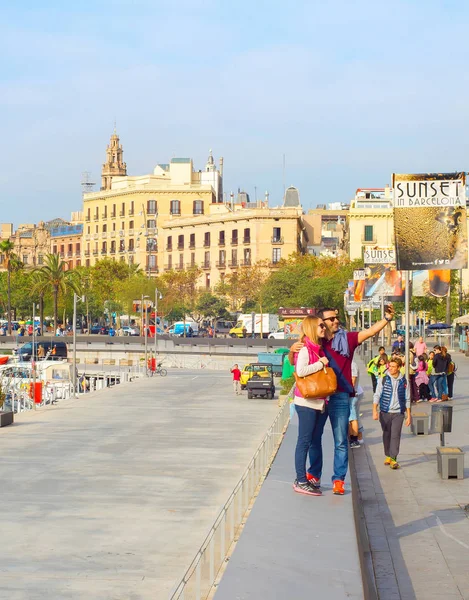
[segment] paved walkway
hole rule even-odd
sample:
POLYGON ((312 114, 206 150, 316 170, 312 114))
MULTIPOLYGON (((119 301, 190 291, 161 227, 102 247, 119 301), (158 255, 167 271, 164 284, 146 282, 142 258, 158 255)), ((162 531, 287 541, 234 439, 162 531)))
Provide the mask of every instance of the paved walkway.
POLYGON ((166 379, 158 377, 102 391, 40 411, 18 414, 15 425, 0 430, 2 522, 0 528, 0 600, 166 600, 170 591, 189 565, 278 411, 277 401, 251 400, 233 395, 230 375, 204 372, 171 371, 166 379))
POLYGON ((215 600, 257 600, 264 599, 287 600, 298 598, 322 598, 329 600, 363 600, 363 591, 355 527, 351 491, 342 497, 333 496, 331 481, 333 445, 329 424, 324 432, 324 447, 325 467, 323 476, 324 492, 323 497, 314 497, 297 494, 293 491, 294 467, 293 458, 297 435, 297 420, 296 415, 289 427, 269 474, 265 481, 215 594, 215 600))
MULTIPOLYGON (((469 515, 463 510, 469 501, 469 359, 454 351, 453 356, 458 366, 454 399, 453 432, 446 435, 446 446, 458 446, 466 451, 465 480, 442 480, 437 472, 435 447, 440 445, 439 435, 414 436, 405 427, 399 458, 401 470, 393 471, 384 466, 380 424, 372 419, 371 404, 371 383, 361 363, 361 382, 366 391, 362 408, 366 445, 354 451, 361 498, 370 542, 372 557, 380 600, 469 600, 469 515)), ((429 403, 420 403, 413 406, 413 412, 432 411, 429 403)))

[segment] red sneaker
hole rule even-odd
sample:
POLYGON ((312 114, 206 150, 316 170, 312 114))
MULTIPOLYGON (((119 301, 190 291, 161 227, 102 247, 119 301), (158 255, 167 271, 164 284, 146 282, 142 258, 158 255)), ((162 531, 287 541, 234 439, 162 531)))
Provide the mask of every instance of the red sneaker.
POLYGON ((344 495, 345 491, 345 485, 344 481, 340 480, 335 480, 333 483, 333 494, 338 495, 344 495))
POLYGON ((308 472, 306 474, 307 480, 311 482, 311 483, 314 487, 319 488, 321 483, 320 480, 320 478, 317 478, 312 475, 308 472))

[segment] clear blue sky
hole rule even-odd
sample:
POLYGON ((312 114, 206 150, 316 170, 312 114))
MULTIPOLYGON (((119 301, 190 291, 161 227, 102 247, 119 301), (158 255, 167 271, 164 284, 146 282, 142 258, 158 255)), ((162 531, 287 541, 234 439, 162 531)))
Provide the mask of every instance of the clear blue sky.
POLYGON ((390 173, 468 169, 467 131, 469 122, 468 75, 468 3, 460 1, 339 0, 335 2, 258 0, 178 1, 137 0, 25 1, 16 3, 0 0, 0 196, 3 222, 37 222, 40 218, 65 217, 81 207, 81 171, 90 171, 99 184, 101 166, 115 117, 129 174, 143 174, 174 156, 193 156, 196 168, 203 168, 209 148, 225 159, 225 190, 244 188, 253 195, 255 185, 260 196, 268 188, 273 205, 282 201, 282 154, 286 155, 286 185, 297 185, 305 208, 332 201, 349 201, 357 187, 379 187, 390 182, 390 173))

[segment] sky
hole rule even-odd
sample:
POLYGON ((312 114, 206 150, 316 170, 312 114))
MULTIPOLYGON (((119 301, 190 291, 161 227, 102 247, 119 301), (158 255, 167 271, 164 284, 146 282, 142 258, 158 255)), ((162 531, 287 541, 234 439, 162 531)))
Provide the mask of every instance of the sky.
POLYGON ((469 3, 462 0, 390 1, 347 0, 325 1, 229 0, 161 2, 157 0, 82 0, 78 2, 0 0, 0 201, 2 222, 32 223, 57 217, 70 218, 71 211, 82 209, 80 178, 88 170, 99 187, 101 166, 116 121, 129 176, 145 174, 176 156, 193 157, 195 169, 203 168, 210 148, 216 158, 224 157, 225 192, 240 188, 259 197, 268 189, 272 206, 281 204, 284 184, 282 164, 285 155, 285 184, 298 187, 304 209, 328 202, 350 202, 357 187, 382 187, 391 181, 391 173, 467 170, 469 111, 468 46, 469 3))

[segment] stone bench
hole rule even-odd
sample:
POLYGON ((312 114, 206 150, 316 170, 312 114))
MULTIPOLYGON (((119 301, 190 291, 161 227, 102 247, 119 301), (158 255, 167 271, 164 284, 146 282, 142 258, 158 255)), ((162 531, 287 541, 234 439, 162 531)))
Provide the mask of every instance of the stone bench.
POLYGON ((411 430, 414 435, 429 435, 429 414, 425 413, 421 413, 417 412, 412 414, 412 419, 411 430))
POLYGON ((464 453, 462 449, 458 447, 437 447, 437 460, 438 472, 443 480, 451 478, 464 479, 464 453))
POLYGON ((98 359, 96 358, 85 358, 85 364, 98 364, 98 359))
POLYGON ((104 359, 103 361, 103 365, 114 365, 116 364, 116 360, 114 359, 104 359))
POLYGON ((130 359, 120 359, 119 361, 119 365, 122 366, 133 366, 133 363, 134 361, 130 359))

